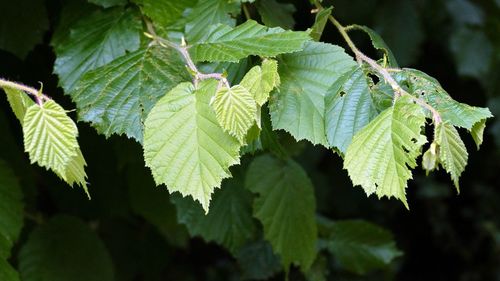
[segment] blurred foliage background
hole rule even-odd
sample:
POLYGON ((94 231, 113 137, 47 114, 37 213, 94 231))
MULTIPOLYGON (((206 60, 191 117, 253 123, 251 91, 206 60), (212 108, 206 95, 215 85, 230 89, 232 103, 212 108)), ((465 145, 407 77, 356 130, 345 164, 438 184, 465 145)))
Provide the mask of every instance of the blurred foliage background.
MULTIPOLYGON (((35 226, 57 214, 79 217, 98 232, 113 260, 115 280, 238 280, 245 269, 240 268, 243 260, 236 261, 227 250, 198 238, 190 239, 185 228, 176 221, 175 207, 170 203, 166 189, 155 187, 150 173, 144 166, 141 148, 138 144, 125 138, 113 137, 107 140, 84 123, 79 123, 81 148, 87 159, 92 201, 87 200, 80 189, 71 190, 52 174, 30 164, 22 146, 22 133, 5 99, 0 98, 0 155, 13 169, 23 188, 27 221, 20 240, 24 241, 35 226)), ((468 167, 461 179, 461 194, 457 195, 445 172, 439 171, 427 176, 419 167, 408 189, 409 212, 397 201, 367 197, 361 188, 352 186, 340 158, 322 148, 305 143, 289 143, 295 151, 296 159, 307 171, 315 186, 318 214, 331 219, 364 219, 392 230, 398 247, 404 254, 388 267, 363 276, 350 273, 338 268, 334 260, 320 261, 328 264, 327 280, 500 280, 500 122, 498 118, 488 120, 484 143, 478 153, 471 138, 464 138, 470 154, 468 167)), ((419 69, 438 79, 446 90, 458 101, 478 106, 488 106, 496 117, 500 114, 500 0, 443 0, 336 0, 323 2, 334 6, 333 13, 343 24, 364 24, 379 32, 392 50, 401 66, 419 69)), ((42 81, 44 91, 67 108, 75 107, 57 86, 57 78, 52 72, 55 56, 49 42, 60 18, 64 1, 60 0, 34 1, 24 8, 26 26, 0 26, 0 76, 36 87, 42 81), (13 39, 7 29, 12 29, 28 46, 8 46, 13 39)), ((294 0, 294 15, 295 29, 305 30, 315 21, 308 1, 294 0)), ((344 46, 342 39, 332 26, 328 25, 321 40, 344 46)), ((355 33, 354 40, 365 53, 376 56, 365 34, 355 33)), ((262 257, 261 266, 277 267, 273 262, 262 257)), ((290 280, 304 280, 302 275, 292 270, 290 280)), ((270 249, 264 244, 261 250, 247 255, 261 255, 270 249)), ((6 1, 1 1, 2 17, 7 18, 13 14, 3 11, 6 1)), ((273 280, 283 280, 284 274, 274 275, 273 280)), ((243 170, 249 159, 243 159, 243 170)))

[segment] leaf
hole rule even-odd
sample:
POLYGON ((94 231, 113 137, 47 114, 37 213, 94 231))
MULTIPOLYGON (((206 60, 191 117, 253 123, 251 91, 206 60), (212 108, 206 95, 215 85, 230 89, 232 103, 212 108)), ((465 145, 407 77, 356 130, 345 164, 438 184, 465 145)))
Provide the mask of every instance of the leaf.
POLYGON ((281 81, 280 89, 271 95, 269 106, 272 119, 273 128, 286 130, 297 140, 307 139, 314 144, 321 144, 328 147, 328 142, 326 137, 325 116, 326 110, 325 99, 328 91, 333 83, 357 65, 351 57, 346 54, 342 48, 328 44, 316 42, 310 42, 305 44, 303 51, 292 55, 283 55, 278 58, 279 74, 281 81))
POLYGON ((2 1, 1 8, 2 15, 0 18, 0 43, 0 49, 8 51, 14 54, 23 60, 31 50, 38 44, 42 42, 44 33, 48 30, 49 24, 45 2, 42 0, 19 0, 17 1, 2 1))
POLYGON ((248 131, 253 124, 255 120, 257 112, 257 105, 252 95, 247 89, 240 85, 236 85, 230 88, 224 87, 217 90, 213 100, 211 103, 216 115, 217 120, 223 129, 230 134, 238 139, 241 143, 245 143, 244 139, 248 131))
MULTIPOLYGON (((24 208, 22 190, 13 172, 9 167, 7 163, 0 159, 0 201, 3 204, 0 204, 0 263, 10 257, 10 252, 14 244, 18 239, 23 226, 24 216, 24 208)), ((3 269, 0 269, 0 277, 2 274, 3 269)), ((1 264, 0 268, 4 267, 1 264)), ((7 280, 5 279, 0 279, 1 280, 7 280)))
POLYGON ((385 196, 389 198, 393 196, 402 201, 407 208, 409 208, 406 198, 407 181, 413 177, 410 168, 416 168, 416 158, 421 154, 420 149, 426 142, 426 137, 421 132, 425 122, 425 116, 420 106, 413 103, 409 97, 404 96, 397 99, 394 106, 384 111, 355 135, 345 154, 344 168, 348 170, 349 175, 354 185, 361 185, 368 195, 376 193, 379 198, 385 196))
POLYGON ((78 131, 76 125, 67 115, 64 109, 52 100, 44 102, 41 106, 36 104, 29 107, 24 117, 23 128, 25 151, 29 153, 31 163, 38 163, 38 165, 54 172, 72 186, 75 182, 82 186, 88 195, 85 179, 86 176, 84 171, 85 161, 81 153, 77 140, 78 131))
POLYGON ((459 178, 461 174, 465 169, 466 163, 467 165, 468 154, 464 144, 454 126, 446 122, 436 125, 435 132, 435 140, 439 147, 439 160, 444 169, 450 174, 458 193, 459 191, 459 178))
POLYGON ((199 0, 197 4, 193 8, 187 19, 185 30, 186 37, 188 44, 192 44, 198 41, 206 35, 208 27, 215 24, 223 24, 233 26, 237 23, 231 16, 231 14, 238 14, 240 10, 240 4, 235 1, 221 0, 199 0))
POLYGON ((268 28, 259 24, 252 20, 250 20, 234 28, 226 25, 220 24, 213 27, 202 40, 190 46, 189 51, 194 61, 225 61, 236 62, 250 55, 256 55, 266 57, 273 57, 280 54, 297 52, 301 50, 304 43, 310 39, 306 32, 294 31, 286 31, 280 28, 268 28))
POLYGON ((21 249, 19 256, 19 269, 22 281, 36 281, 40 280, 61 281, 114 281, 113 264, 104 244, 94 232, 86 225, 77 218, 66 216, 58 216, 51 219, 46 223, 37 227, 29 236, 28 240, 21 249))
POLYGON ((396 68, 398 67, 397 61, 394 55, 380 35, 370 28, 366 26, 358 25, 350 25, 349 27, 352 29, 357 29, 365 32, 370 38, 372 44, 374 48, 384 53, 384 61, 387 60, 388 64, 388 66, 396 68))
POLYGON ((482 145, 483 139, 484 130, 486 126, 486 121, 485 119, 483 120, 478 122, 473 125, 470 132, 476 144, 478 150, 479 150, 481 143, 482 145))
POLYGON ((243 184, 233 178, 225 181, 221 189, 215 191, 209 213, 205 214, 203 209, 190 198, 183 198, 180 196, 173 196, 172 199, 177 208, 177 218, 179 222, 185 225, 189 231, 191 237, 200 236, 207 242, 213 241, 227 248, 230 252, 235 253, 255 235, 256 227, 252 215, 252 195, 249 191, 244 189, 243 184))
POLYGON ((35 104, 33 100, 25 93, 23 91, 11 88, 5 87, 3 89, 7 95, 7 99, 17 119, 23 124, 24 118, 27 108, 35 104))
POLYGON ((166 27, 174 23, 182 17, 183 13, 186 9, 195 5, 197 0, 171 1, 144 0, 143 0, 132 0, 141 6, 142 12, 150 18, 160 27, 166 27))
POLYGON ((310 34, 312 39, 315 41, 320 41, 322 35, 325 27, 332 12, 333 8, 334 7, 330 7, 326 9, 321 9, 316 15, 314 25, 313 23, 312 29, 310 34))
POLYGON ((184 196, 190 195, 202 205, 207 213, 213 190, 220 186, 222 180, 231 176, 228 167, 239 163, 239 154, 240 144, 235 138, 224 132, 218 123, 215 114, 208 103, 216 92, 217 80, 204 80, 196 90, 191 83, 181 83, 159 100, 145 121, 144 146, 144 155, 147 167, 151 168, 153 176, 157 185, 166 184, 170 192, 179 192, 184 196))
POLYGON ((53 33, 51 37, 50 43, 52 47, 58 46, 64 43, 65 40, 69 40, 70 32, 75 25, 80 20, 89 16, 94 12, 100 8, 95 5, 91 4, 86 0, 73 0, 71 1, 64 1, 64 3, 61 3, 61 9, 58 20, 53 33))
POLYGON ((278 72, 278 66, 277 61, 270 59, 266 59, 262 62, 262 66, 255 66, 247 72, 247 73, 243 78, 240 83, 242 86, 249 90, 249 91, 253 96, 258 105, 261 106, 267 102, 269 95, 272 90, 280 85, 280 78, 278 72))
POLYGON ((242 248, 236 256, 236 258, 242 270, 242 274, 241 278, 244 280, 266 280, 278 273, 281 269, 280 259, 273 252, 271 245, 267 241, 259 240, 258 241, 248 244, 242 248))
POLYGON ((127 51, 134 51, 138 49, 140 45, 140 38, 142 29, 141 22, 136 12, 131 9, 115 8, 102 11, 98 11, 78 21, 71 29, 70 35, 65 39, 59 42, 56 41, 55 51, 57 56, 54 67, 54 71, 59 77, 59 84, 63 87, 65 91, 72 91, 84 74, 91 70, 107 64, 117 58, 125 55, 127 51))
POLYGON ((280 27, 286 29, 293 29, 295 22, 293 15, 296 11, 296 7, 292 4, 286 3, 280 3, 275 0, 260 0, 256 2, 256 7, 261 17, 262 21, 266 26, 271 27, 280 27))
POLYGON ((437 148, 438 150, 437 145, 434 141, 430 146, 428 150, 423 154, 422 162, 422 166, 425 171, 427 176, 429 172, 430 172, 436 169, 439 163, 438 161, 437 148))
POLYGON ((418 97, 424 100, 438 111, 444 121, 449 121, 451 125, 464 128, 470 131, 475 124, 484 120, 492 117, 492 115, 488 108, 476 107, 454 101, 449 95, 441 86, 438 81, 426 74, 420 71, 412 69, 402 69, 404 70, 396 74, 396 78, 409 86, 409 92, 418 97))
POLYGON ((13 267, 6 261, 2 259, 0 259, 0 280, 5 281, 20 281, 19 276, 19 275, 13 267))
POLYGON ((326 130, 326 136, 330 147, 335 147, 343 153, 345 153, 348 146, 351 142, 354 135, 371 121, 378 114, 372 99, 372 91, 367 80, 368 78, 363 71, 361 67, 357 66, 350 71, 342 75, 330 88, 326 94, 326 104, 325 102, 326 118, 325 122, 326 130))
POLYGON ((470 28, 468 27, 463 27, 451 33, 451 37, 449 43, 449 47, 453 55, 457 70, 459 75, 473 77, 480 79, 487 75, 490 70, 491 61, 494 60, 494 47, 484 31, 470 28))
POLYGON ((304 272, 308 270, 316 257, 316 247, 317 231, 315 221, 315 198, 312 183, 302 168, 292 160, 279 160, 268 155, 264 155, 257 158, 252 162, 247 172, 246 181, 246 188, 259 195, 254 202, 254 216, 260 220, 264 228, 264 236, 271 244, 275 253, 279 255, 286 271, 292 263, 299 265, 304 272))
POLYGON ((96 128, 98 132, 108 137, 113 134, 123 134, 142 143, 143 131, 143 123, 150 110, 161 97, 181 81, 187 80, 189 76, 178 54, 173 50, 157 46, 149 46, 123 56, 109 64, 88 73, 83 77, 74 90, 68 93, 77 105, 80 120, 91 123, 96 128))
POLYGON ((105 8, 108 8, 114 6, 119 6, 125 5, 127 4, 127 0, 87 0, 90 2, 101 6, 105 8))
POLYGON ((324 242, 327 249, 331 252, 342 267, 354 273, 361 274, 365 274, 376 269, 387 267, 394 259, 401 256, 402 252, 398 250, 392 234, 388 231, 374 224, 365 221, 357 220, 347 220, 343 221, 329 222, 324 226, 325 238, 324 242))

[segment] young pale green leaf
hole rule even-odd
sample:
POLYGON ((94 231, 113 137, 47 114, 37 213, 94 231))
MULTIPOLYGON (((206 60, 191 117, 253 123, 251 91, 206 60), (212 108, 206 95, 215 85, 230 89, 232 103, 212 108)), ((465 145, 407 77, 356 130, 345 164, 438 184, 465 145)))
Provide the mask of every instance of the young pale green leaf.
POLYGON ((254 216, 260 220, 263 226, 265 239, 269 241, 273 247, 275 253, 279 255, 286 271, 292 263, 299 265, 304 272, 308 270, 316 257, 316 248, 317 232, 315 220, 315 198, 312 183, 303 169, 292 160, 279 160, 268 155, 264 155, 255 159, 249 167, 246 178, 246 187, 260 196, 254 201, 254 216))
POLYGON ((313 24, 311 32, 311 38, 316 41, 320 41, 324 29, 328 21, 328 19, 332 12, 333 7, 328 7, 330 8, 320 10, 316 15, 314 24, 313 24))
POLYGON ((484 132, 486 125, 486 120, 484 119, 479 122, 475 123, 470 131, 471 134, 476 144, 478 150, 479 150, 481 143, 482 145, 484 132))
POLYGON ((54 101, 50 100, 40 105, 33 105, 29 107, 24 117, 23 128, 25 151, 29 153, 31 163, 37 163, 41 166, 51 170, 65 179, 67 165, 72 159, 78 155, 79 147, 77 140, 78 131, 76 125, 67 115, 64 109, 54 101))
POLYGON ((379 198, 385 196, 390 197, 394 196, 402 201, 407 208, 409 208, 406 198, 407 181, 413 177, 410 168, 416 168, 416 159, 421 153, 420 149, 427 140, 421 131, 425 123, 425 115, 421 107, 413 103, 411 99, 403 96, 397 99, 394 106, 384 111, 355 135, 345 154, 344 167, 348 172, 353 184, 362 186, 368 195, 376 193, 379 198))
POLYGON ((326 135, 329 145, 336 148, 344 154, 354 135, 376 117, 377 113, 372 97, 372 91, 368 83, 368 78, 363 71, 361 67, 357 66, 350 71, 344 74, 331 86, 326 95, 326 118, 325 122, 326 130, 326 135))
POLYGON ((205 214, 202 208, 190 198, 178 196, 171 197, 177 208, 177 217, 179 222, 185 224, 191 236, 200 236, 207 241, 213 241, 225 247, 233 253, 237 253, 237 251, 255 235, 256 227, 252 214, 252 194, 244 188, 243 184, 234 179, 229 179, 224 182, 221 189, 216 191, 213 196, 209 213, 205 214))
POLYGON ((438 147, 436 143, 434 141, 430 146, 428 150, 423 154, 422 161, 422 166, 428 176, 428 173, 436 169, 439 163, 438 161, 437 148, 438 147))
POLYGON ((189 76, 178 54, 173 50, 157 46, 149 46, 128 54, 117 59, 111 63, 88 73, 83 77, 74 90, 69 93, 78 108, 79 118, 84 121, 92 123, 99 133, 109 136, 113 134, 124 134, 141 142, 143 135, 143 123, 147 115, 159 98, 180 82, 187 80, 189 76))
POLYGON ((266 103, 269 98, 269 95, 272 90, 280 85, 280 78, 278 72, 278 65, 276 60, 269 59, 265 59, 260 66, 256 66, 249 70, 243 78, 239 84, 244 87, 250 91, 258 105, 261 106, 266 103))
POLYGON ((5 86, 4 90, 7 95, 8 101, 17 119, 23 124, 24 118, 26 112, 29 107, 35 104, 33 100, 24 92, 20 90, 6 87, 5 86))
POLYGON ((459 177, 464 170, 467 163, 468 155, 466 148, 457 131, 454 126, 447 122, 438 124, 435 129, 435 140, 439 147, 439 161, 444 168, 450 175, 458 192, 459 192, 459 177))
POLYGON ((67 91, 73 90, 75 85, 82 77, 87 72, 107 64, 117 58, 126 54, 127 51, 134 51, 138 49, 140 45, 140 39, 142 27, 140 19, 135 11, 130 9, 116 8, 103 11, 98 11, 89 16, 78 21, 72 29, 70 35, 64 40, 54 47, 57 56, 54 67, 54 71, 60 78, 59 84, 67 91))
POLYGON ((207 27, 216 24, 223 24, 235 27, 236 21, 231 15, 237 15, 240 11, 240 5, 237 1, 221 0, 199 0, 197 4, 194 6, 189 15, 185 27, 185 33, 188 44, 192 44, 199 41, 201 39, 206 36, 207 31, 207 27))
POLYGON ((238 139, 243 144, 248 131, 255 121, 257 112, 257 105, 251 93, 244 87, 240 85, 236 85, 230 88, 224 87, 218 89, 212 102, 211 102, 217 119, 222 128, 227 132, 238 139))
POLYGON ((188 8, 192 7, 196 4, 197 0, 170 1, 144 0, 134 0, 132 1, 140 5, 143 13, 153 20, 152 21, 160 27, 167 27, 174 23, 182 17, 184 11, 188 8))
POLYGON ((20 281, 19 275, 18 273, 6 260, 0 259, 0 280, 5 281, 20 281))
POLYGON ((91 230, 88 226, 78 219, 67 216, 58 216, 51 219, 46 223, 37 227, 29 236, 28 240, 23 246, 19 255, 19 269, 21 277, 23 281, 37 281, 41 280, 62 281, 114 281, 113 264, 105 246, 96 233, 91 230))
POLYGON ((396 258, 401 256, 402 252, 397 249, 396 244, 390 232, 374 224, 364 221, 350 220, 344 221, 328 222, 323 226, 321 231, 325 237, 324 243, 326 247, 334 256, 339 262, 342 267, 354 273, 362 275, 374 270, 383 268, 387 266, 396 258))
POLYGON ((227 61, 236 62, 250 55, 256 55, 266 57, 273 57, 280 54, 300 51, 305 42, 309 40, 307 32, 286 31, 280 28, 268 28, 252 20, 250 20, 234 28, 221 24, 214 26, 202 40, 190 46, 189 51, 194 61, 227 61))
POLYGON ((473 126, 480 122, 492 117, 492 115, 488 108, 476 107, 454 101, 449 95, 441 86, 437 80, 420 71, 412 69, 404 69, 395 75, 396 79, 407 83, 409 87, 409 92, 418 97, 423 99, 438 111, 444 121, 448 121, 451 125, 464 128, 471 131, 473 126))
POLYGON ((260 0, 255 3, 258 13, 260 14, 262 21, 266 26, 273 27, 280 27, 286 29, 293 29, 295 22, 293 15, 296 11, 295 5, 286 3, 281 3, 275 0, 260 0))
POLYGON ((23 197, 21 188, 13 172, 3 160, 0 160, 0 202, 3 202, 0 205, 0 262, 9 258, 11 249, 18 238, 22 228, 24 215, 23 210, 23 197))
POLYGON ((231 176, 229 167, 239 162, 240 143, 221 128, 209 103, 216 91, 218 81, 212 80, 206 80, 201 82, 197 89, 190 83, 181 83, 159 100, 145 121, 144 146, 144 155, 146 164, 151 170, 155 181, 158 185, 165 184, 170 192, 179 192, 184 196, 189 195, 201 203, 207 213, 213 190, 220 186, 222 180, 231 176))
POLYGON ((398 65, 396 59, 394 55, 380 35, 370 28, 366 26, 358 25, 350 25, 350 28, 360 30, 364 32, 369 36, 371 41, 374 48, 383 52, 385 57, 385 58, 384 62, 386 59, 388 63, 388 66, 393 67, 398 67, 398 65))
POLYGON ((278 60, 281 83, 279 91, 275 91, 271 96, 269 105, 274 129, 283 129, 287 131, 297 140, 307 139, 314 144, 320 144, 329 147, 326 136, 325 119, 331 116, 325 116, 326 110, 325 99, 328 91, 334 83, 357 65, 352 58, 346 54, 342 48, 328 44, 316 42, 310 42, 305 44, 303 52, 280 56, 278 60))

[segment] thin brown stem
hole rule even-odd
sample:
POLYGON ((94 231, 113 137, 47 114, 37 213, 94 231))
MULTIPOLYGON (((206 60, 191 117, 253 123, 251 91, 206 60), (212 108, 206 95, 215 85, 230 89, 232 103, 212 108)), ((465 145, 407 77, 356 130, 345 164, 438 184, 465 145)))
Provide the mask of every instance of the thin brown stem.
MULTIPOLYGON (((374 70, 390 85, 394 92, 396 98, 397 98, 403 95, 410 97, 414 101, 421 106, 427 109, 432 113, 433 119, 436 125, 442 122, 441 116, 437 110, 427 103, 419 98, 415 97, 404 90, 395 80, 389 72, 390 71, 394 71, 394 69, 389 70, 385 68, 380 65, 374 60, 367 56, 358 49, 351 39, 347 32, 351 27, 345 27, 341 24, 331 15, 329 17, 330 22, 335 26, 344 39, 351 50, 354 54, 357 61, 360 64, 364 62, 366 63, 374 70)), ((314 3, 317 9, 322 10, 323 8, 321 4, 316 0, 314 3)))
POLYGON ((45 101, 50 100, 50 98, 42 93, 41 92, 41 91, 24 85, 16 82, 13 82, 0 78, 0 87, 15 89, 22 91, 34 97, 36 102, 40 105, 45 101))
POLYGON ((221 81, 225 86, 230 87, 229 83, 226 77, 221 73, 204 73, 200 72, 191 57, 189 53, 188 48, 184 43, 182 45, 178 45, 168 40, 157 35, 151 21, 145 20, 148 31, 145 35, 152 39, 156 42, 161 46, 167 48, 172 48, 178 51, 181 55, 185 61, 187 67, 193 75, 193 84, 197 87, 198 82, 202 80, 211 79, 215 79, 221 81))

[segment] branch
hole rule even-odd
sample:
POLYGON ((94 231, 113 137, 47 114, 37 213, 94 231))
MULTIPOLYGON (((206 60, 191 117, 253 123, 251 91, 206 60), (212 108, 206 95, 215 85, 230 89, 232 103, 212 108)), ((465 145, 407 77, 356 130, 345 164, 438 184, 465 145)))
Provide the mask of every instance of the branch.
POLYGON ((0 87, 15 89, 22 91, 28 94, 33 96, 38 104, 40 105, 45 101, 50 100, 50 98, 42 93, 41 90, 38 90, 24 85, 19 83, 13 82, 0 78, 0 87))
POLYGON ((145 20, 148 31, 145 35, 150 38, 157 42, 160 46, 168 48, 172 48, 176 50, 181 54, 185 61, 188 68, 194 77, 193 83, 197 86, 198 82, 202 80, 209 79, 215 79, 219 81, 224 84, 228 88, 230 88, 229 82, 225 76, 221 73, 203 73, 199 71, 189 54, 188 49, 183 39, 183 45, 178 45, 168 40, 157 35, 151 21, 145 20))
MULTIPOLYGON (((337 29, 340 33, 348 45, 351 50, 354 54, 357 61, 360 65, 363 62, 367 63, 370 67, 383 77, 386 82, 390 85, 394 92, 396 97, 399 97, 403 95, 410 97, 414 101, 421 106, 427 109, 432 113, 433 119, 436 125, 442 122, 441 116, 437 110, 427 103, 419 98, 415 97, 404 90, 391 75, 389 72, 389 70, 381 66, 374 60, 367 56, 359 50, 353 42, 350 37, 347 33, 347 28, 341 24, 330 14, 329 19, 337 29)), ((313 2, 318 10, 322 10, 323 8, 321 4, 316 0, 313 2)))

